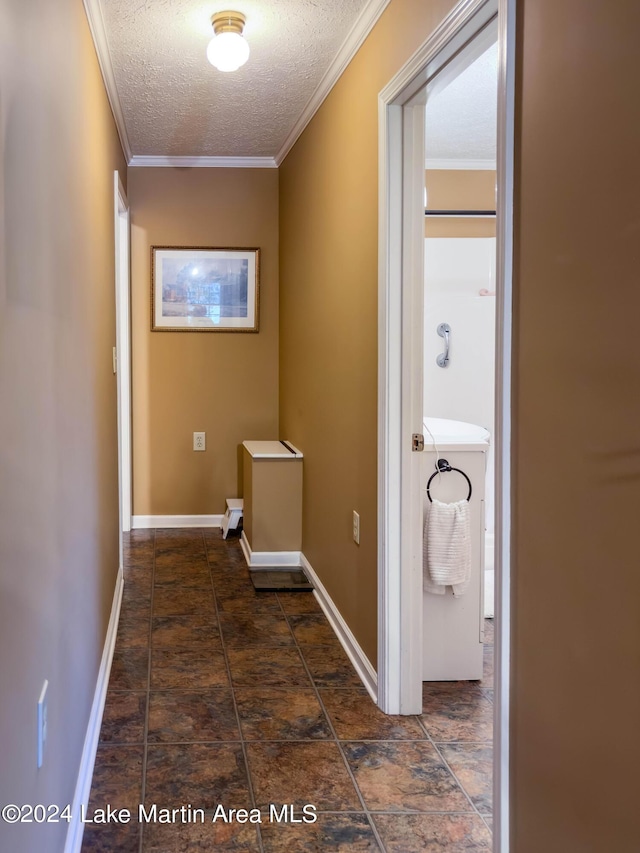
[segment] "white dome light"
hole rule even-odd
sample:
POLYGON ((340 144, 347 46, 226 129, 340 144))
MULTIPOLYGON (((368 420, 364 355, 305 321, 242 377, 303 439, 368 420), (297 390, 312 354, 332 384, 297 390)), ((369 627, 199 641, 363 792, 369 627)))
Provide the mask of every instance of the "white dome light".
POLYGON ((245 16, 237 12, 222 12, 215 14, 212 18, 212 23, 215 35, 207 47, 207 57, 210 63, 219 70, 225 72, 235 71, 247 62, 250 51, 248 44, 242 35, 245 23, 245 16))

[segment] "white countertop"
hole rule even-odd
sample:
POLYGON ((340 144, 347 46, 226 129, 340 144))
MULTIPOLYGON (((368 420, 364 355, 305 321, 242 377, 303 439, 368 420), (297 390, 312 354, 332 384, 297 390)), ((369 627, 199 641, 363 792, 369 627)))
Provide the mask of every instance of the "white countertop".
POLYGON ((487 450, 490 443, 490 432, 481 426, 454 420, 439 418, 425 417, 423 421, 424 429, 425 451, 434 450, 434 440, 439 450, 487 450))

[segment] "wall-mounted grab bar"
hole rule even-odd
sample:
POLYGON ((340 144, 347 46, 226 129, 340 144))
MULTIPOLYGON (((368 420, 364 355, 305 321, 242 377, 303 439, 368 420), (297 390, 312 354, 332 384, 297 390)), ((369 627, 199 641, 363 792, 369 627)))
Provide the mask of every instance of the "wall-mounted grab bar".
POLYGON ((439 336, 444 338, 444 352, 438 355, 436 359, 437 366, 444 368, 448 366, 449 360, 450 337, 451 329, 448 323, 440 323, 437 328, 437 333, 439 336))

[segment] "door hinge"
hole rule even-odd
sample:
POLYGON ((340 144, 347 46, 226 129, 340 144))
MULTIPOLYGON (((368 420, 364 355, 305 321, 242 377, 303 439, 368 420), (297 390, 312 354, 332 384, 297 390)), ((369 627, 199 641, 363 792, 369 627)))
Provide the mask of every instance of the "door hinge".
POLYGON ((422 452, 424 449, 424 435, 417 433, 412 434, 412 452, 422 452))

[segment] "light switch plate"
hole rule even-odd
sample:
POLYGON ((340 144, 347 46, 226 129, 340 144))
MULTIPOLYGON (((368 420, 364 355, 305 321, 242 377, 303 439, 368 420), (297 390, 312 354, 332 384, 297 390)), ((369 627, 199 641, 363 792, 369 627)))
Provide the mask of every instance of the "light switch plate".
POLYGON ((44 751, 47 735, 47 698, 48 680, 45 679, 37 705, 37 767, 40 768, 43 763, 44 751))
POLYGON ((356 544, 360 545, 360 516, 354 509, 353 514, 353 539, 356 544))

